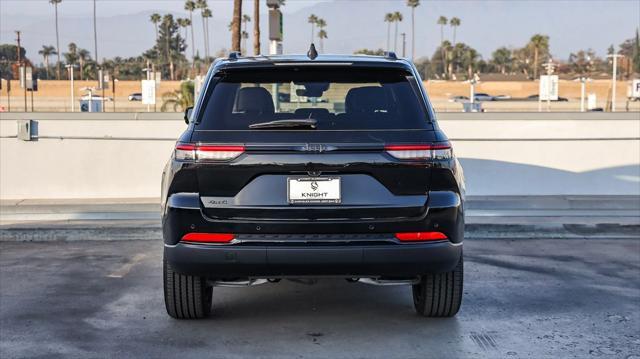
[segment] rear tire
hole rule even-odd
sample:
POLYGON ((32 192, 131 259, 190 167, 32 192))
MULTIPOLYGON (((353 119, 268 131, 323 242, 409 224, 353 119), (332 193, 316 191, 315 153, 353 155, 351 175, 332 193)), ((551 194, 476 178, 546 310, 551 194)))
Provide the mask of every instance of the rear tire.
POLYGON ((164 273, 164 296, 167 313, 172 317, 178 319, 198 319, 205 318, 210 315, 212 303, 212 291, 213 287, 207 284, 205 278, 197 276, 187 275, 176 273, 165 258, 163 261, 164 273))
POLYGON ((428 317, 454 317, 460 308, 463 294, 463 257, 461 256, 457 265, 452 271, 448 272, 422 275, 419 283, 413 286, 413 293, 414 307, 418 314, 428 317))

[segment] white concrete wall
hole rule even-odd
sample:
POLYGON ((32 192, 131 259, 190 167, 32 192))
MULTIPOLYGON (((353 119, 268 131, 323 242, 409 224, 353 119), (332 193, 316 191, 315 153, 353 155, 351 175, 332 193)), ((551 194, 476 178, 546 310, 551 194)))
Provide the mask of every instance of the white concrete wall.
MULTIPOLYGON (((455 151, 464 166, 468 195, 640 195, 640 113, 551 113, 504 113, 456 114, 439 114, 439 123, 453 142, 455 151)), ((0 199, 158 197, 161 172, 173 148, 174 140, 185 127, 178 114, 90 114, 0 113, 0 199), (39 140, 27 142, 15 139, 18 118, 38 119, 39 140)))

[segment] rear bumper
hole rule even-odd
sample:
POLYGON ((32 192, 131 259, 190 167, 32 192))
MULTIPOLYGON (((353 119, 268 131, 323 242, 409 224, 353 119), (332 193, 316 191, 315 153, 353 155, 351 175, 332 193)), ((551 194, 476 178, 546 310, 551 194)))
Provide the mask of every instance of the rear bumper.
POLYGON ((180 243, 173 245, 165 244, 164 251, 166 259, 177 272, 214 278, 233 278, 242 277, 261 278, 285 276, 314 276, 377 277, 405 277, 437 272, 451 271, 457 264, 462 254, 462 243, 454 244, 447 240, 429 243, 358 245, 289 246, 285 245, 269 246, 260 245, 242 246, 207 245, 180 243))

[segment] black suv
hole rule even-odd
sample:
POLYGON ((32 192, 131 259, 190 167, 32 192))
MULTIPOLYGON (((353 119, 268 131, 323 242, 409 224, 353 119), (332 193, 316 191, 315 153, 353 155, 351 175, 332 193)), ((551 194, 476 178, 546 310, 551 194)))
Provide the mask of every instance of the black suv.
POLYGON ((184 115, 189 127, 180 137, 162 176, 162 218, 164 242, 164 293, 167 313, 174 318, 203 318, 211 312, 213 286, 251 285, 291 278, 339 277, 371 284, 412 284, 414 307, 421 316, 453 317, 460 308, 463 284, 464 183, 462 170, 444 133, 440 129, 414 64, 390 53, 386 56, 277 56, 241 57, 236 54, 216 61, 209 70, 197 104, 184 115))

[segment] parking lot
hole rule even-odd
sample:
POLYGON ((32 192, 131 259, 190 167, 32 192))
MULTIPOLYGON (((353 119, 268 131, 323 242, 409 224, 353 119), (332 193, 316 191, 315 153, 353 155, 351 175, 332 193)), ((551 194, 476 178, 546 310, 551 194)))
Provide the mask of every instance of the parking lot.
POLYGON ((3 358, 22 357, 233 357, 351 358, 362 357, 393 358, 397 357, 576 358, 595 357, 640 358, 640 242, 633 239, 510 240, 476 239, 465 242, 465 295, 461 311, 455 319, 429 319, 416 316, 412 306, 410 287, 380 287, 349 283, 336 279, 323 279, 312 285, 287 281, 248 288, 215 288, 214 293, 214 315, 210 319, 199 321, 177 321, 166 316, 162 296, 161 265, 162 241, 0 242, 0 353, 3 358))

